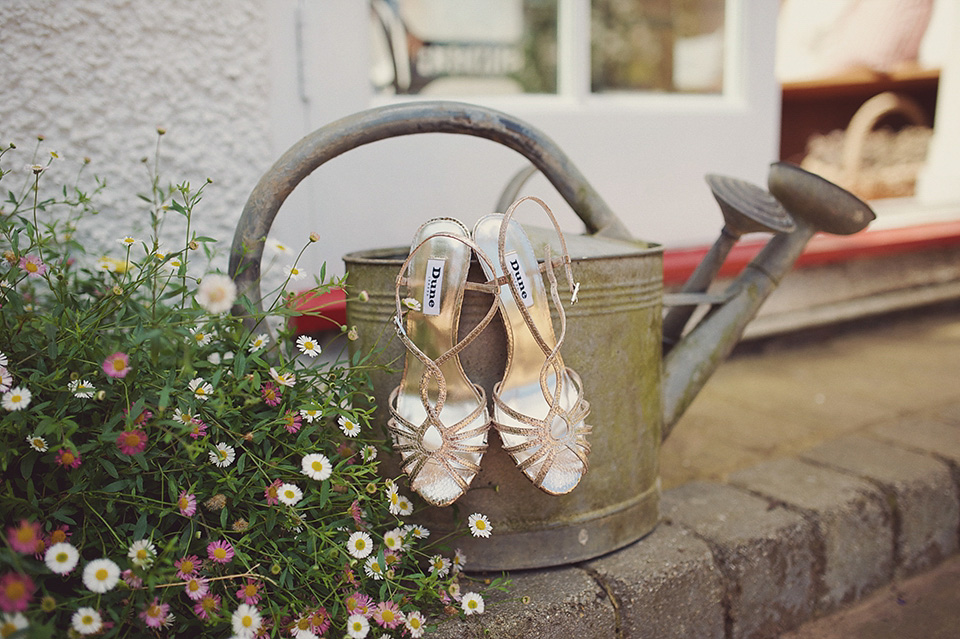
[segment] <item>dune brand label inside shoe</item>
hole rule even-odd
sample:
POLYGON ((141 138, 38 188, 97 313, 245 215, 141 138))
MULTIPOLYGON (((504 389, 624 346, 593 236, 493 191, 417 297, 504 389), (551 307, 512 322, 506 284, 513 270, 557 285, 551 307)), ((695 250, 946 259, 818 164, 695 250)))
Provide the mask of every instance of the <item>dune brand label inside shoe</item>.
POLYGON ((422 302, 422 312, 426 315, 440 315, 443 276, 445 263, 444 259, 428 259, 424 288, 424 296, 422 302))
POLYGON ((506 253, 505 257, 508 269, 523 302, 526 307, 530 307, 534 303, 532 287, 526 278, 525 273, 520 263, 517 252, 506 253))

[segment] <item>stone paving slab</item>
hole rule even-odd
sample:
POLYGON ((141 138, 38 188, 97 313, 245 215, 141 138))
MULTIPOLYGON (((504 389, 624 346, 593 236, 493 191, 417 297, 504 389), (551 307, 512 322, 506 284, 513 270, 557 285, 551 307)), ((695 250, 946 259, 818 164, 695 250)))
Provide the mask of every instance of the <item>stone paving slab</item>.
POLYGON ((606 590, 587 572, 574 566, 555 569, 518 571, 511 574, 512 584, 509 593, 499 601, 491 600, 486 614, 450 619, 440 625, 437 632, 428 636, 440 639, 513 639, 519 637, 582 637, 586 639, 608 639, 617 637, 616 616, 613 604, 606 590))
POLYGON ((661 523, 654 531, 642 540, 621 551, 581 564, 582 568, 591 574, 610 591, 612 599, 617 602, 618 627, 623 637, 648 639, 682 639, 693 637, 700 639, 723 639, 725 635, 724 585, 709 546, 688 530, 669 523, 661 523))
POLYGON ((960 510, 953 478, 947 465, 932 457, 889 444, 858 434, 832 441, 801 454, 802 459, 836 469, 874 482, 881 487, 894 504, 896 575, 905 576, 934 565, 957 550, 957 530, 960 523, 960 510))
POLYGON ((818 585, 816 612, 821 613, 837 609, 841 605, 860 598, 890 580, 893 572, 894 556, 893 514, 883 492, 875 485, 857 478, 795 459, 782 459, 764 463, 736 473, 730 477, 730 483, 754 493, 783 503, 800 513, 813 524, 816 536, 818 563, 817 579, 818 585))
POLYGON ((811 616, 815 597, 815 555, 813 526, 801 516, 731 486, 694 482, 664 493, 661 509, 665 519, 692 530, 710 546, 726 582, 727 638, 748 639, 774 636, 780 632, 794 627, 811 616))

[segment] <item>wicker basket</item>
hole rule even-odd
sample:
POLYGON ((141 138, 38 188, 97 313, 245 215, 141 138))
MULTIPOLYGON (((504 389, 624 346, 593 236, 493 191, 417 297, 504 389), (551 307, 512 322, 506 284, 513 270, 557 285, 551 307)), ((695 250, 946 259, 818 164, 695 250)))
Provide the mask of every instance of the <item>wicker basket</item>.
POLYGON ((891 92, 885 92, 872 97, 862 105, 854 115, 845 131, 837 130, 825 135, 813 135, 808 142, 807 154, 800 166, 847 189, 862 199, 909 196, 914 193, 917 175, 924 162, 932 133, 923 110, 916 102, 906 96, 891 92), (912 123, 898 131, 885 128, 875 130, 876 125, 885 117, 896 113, 912 123))

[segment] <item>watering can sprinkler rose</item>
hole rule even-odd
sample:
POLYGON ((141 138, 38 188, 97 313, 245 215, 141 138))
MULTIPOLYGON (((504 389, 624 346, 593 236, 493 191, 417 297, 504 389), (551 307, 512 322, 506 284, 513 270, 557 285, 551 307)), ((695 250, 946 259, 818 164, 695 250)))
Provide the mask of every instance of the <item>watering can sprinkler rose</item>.
MULTIPOLYGON (((455 530, 463 513, 483 512, 496 528, 495 536, 481 547, 463 546, 476 570, 524 569, 582 561, 627 545, 653 530, 659 518, 658 448, 718 365, 727 357, 767 296, 775 289, 815 233, 851 234, 864 229, 875 216, 864 202, 833 184, 788 163, 772 164, 766 190, 731 177, 708 176, 708 183, 726 221, 720 238, 679 295, 663 294, 661 246, 635 239, 557 145, 530 125, 495 110, 453 102, 420 102, 375 108, 340 120, 311 133, 288 150, 261 179, 248 200, 234 238, 230 266, 242 293, 259 305, 259 274, 263 243, 279 207, 300 181, 325 162, 350 150, 382 139, 426 132, 472 135, 505 145, 529 159, 586 224, 586 235, 568 236, 561 247, 557 232, 524 227, 540 260, 568 253, 573 276, 580 283, 578 303, 565 309, 564 365, 580 374, 583 395, 589 402, 589 471, 572 491, 559 495, 544 493, 521 471, 497 437, 492 437, 469 487, 450 507, 423 506, 415 516, 437 534, 455 530), (743 234, 759 230, 774 234, 761 252, 720 296, 705 292, 734 242, 743 234), (694 306, 709 307, 693 327, 688 327, 694 306), (664 317, 663 306, 678 302, 664 317)), ((393 366, 372 373, 378 423, 387 426, 391 393, 398 387, 405 348, 400 339, 385 340, 395 330, 397 275, 408 256, 408 248, 388 248, 345 255, 349 285, 368 292, 367 300, 347 303, 348 324, 356 327, 355 353, 381 346, 380 360, 393 366)), ((483 265, 473 260, 458 322, 460 340, 482 323, 484 330, 457 354, 463 368, 488 399, 503 377, 508 348, 502 317, 490 317, 491 302, 483 265)), ((394 477, 402 474, 399 454, 382 467, 394 477)), ((560 314, 554 309, 553 324, 560 329, 560 314)))

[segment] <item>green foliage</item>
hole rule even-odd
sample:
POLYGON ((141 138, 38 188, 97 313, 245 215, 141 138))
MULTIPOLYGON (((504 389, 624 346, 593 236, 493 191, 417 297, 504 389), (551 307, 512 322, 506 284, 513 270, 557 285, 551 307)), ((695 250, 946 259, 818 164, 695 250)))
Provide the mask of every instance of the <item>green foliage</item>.
MULTIPOLYGON (((34 164, 22 189, 9 191, 0 211, 0 393, 0 472, 3 480, 0 503, 6 534, 0 548, 0 602, 5 632, 28 622, 30 637, 94 634, 106 637, 142 637, 148 628, 188 636, 243 636, 242 616, 260 625, 260 636, 291 636, 298 622, 315 635, 346 633, 350 615, 390 604, 409 618, 441 612, 464 579, 455 563, 449 574, 430 570, 430 558, 450 548, 433 546, 402 519, 407 503, 391 480, 377 474, 377 455, 388 449, 368 424, 371 413, 366 370, 335 358, 309 359, 295 347, 284 320, 292 313, 284 281, 270 310, 258 314, 223 275, 191 276, 196 254, 213 255, 214 239, 195 235, 190 224, 204 191, 184 183, 162 189, 155 165, 150 194, 140 197, 151 213, 151 238, 118 238, 120 257, 91 254, 73 238, 79 223, 96 212, 94 203, 104 184, 97 180, 89 194, 74 184, 49 197, 42 178, 48 165, 34 164), (187 220, 182 249, 167 252, 160 247, 160 229, 169 211, 187 220), (121 580, 84 576, 85 567, 104 557, 122 571, 121 580), (70 571, 49 550, 57 543, 69 544, 80 557, 70 571), (188 597, 189 576, 203 578, 207 597, 188 597), (220 563, 213 554, 216 542, 227 542, 233 557, 220 563), (197 557, 194 573, 178 574, 182 559, 197 557), (366 552, 351 549, 350 538, 367 535, 366 552), (233 305, 246 310, 246 322, 228 312, 233 305), (358 435, 348 436, 347 420, 360 426, 358 435), (387 536, 403 545, 385 548, 387 536), (249 584, 258 594, 240 597, 249 584), (274 339, 266 326, 280 327, 274 339)), ((325 292, 342 282, 320 279, 312 292, 325 292)), ((370 637, 391 632, 370 618, 370 637)), ((9 172, 0 167, 0 181, 9 182, 9 172)), ((13 149, 0 149, 0 162, 13 149)))

